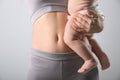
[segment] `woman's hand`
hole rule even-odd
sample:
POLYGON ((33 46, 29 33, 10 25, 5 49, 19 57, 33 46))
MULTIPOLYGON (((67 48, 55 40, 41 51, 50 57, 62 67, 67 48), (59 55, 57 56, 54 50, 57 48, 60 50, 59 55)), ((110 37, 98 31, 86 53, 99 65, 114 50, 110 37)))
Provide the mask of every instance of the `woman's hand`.
POLYGON ((74 25, 73 28, 74 29, 77 31, 81 32, 92 33, 97 33, 102 31, 103 29, 103 21, 101 17, 97 14, 90 10, 86 10, 87 14, 79 13, 81 12, 77 13, 76 13, 72 16, 74 25))

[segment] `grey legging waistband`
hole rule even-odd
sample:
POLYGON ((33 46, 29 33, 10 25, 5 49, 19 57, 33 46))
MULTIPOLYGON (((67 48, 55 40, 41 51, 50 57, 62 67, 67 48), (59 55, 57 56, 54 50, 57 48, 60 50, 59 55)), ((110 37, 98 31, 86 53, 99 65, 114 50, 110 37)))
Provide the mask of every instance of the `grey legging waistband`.
POLYGON ((65 60, 70 59, 79 58, 79 57, 75 52, 71 52, 59 53, 50 53, 42 51, 32 48, 31 47, 32 56, 36 56, 43 57, 47 59, 56 60, 65 60))

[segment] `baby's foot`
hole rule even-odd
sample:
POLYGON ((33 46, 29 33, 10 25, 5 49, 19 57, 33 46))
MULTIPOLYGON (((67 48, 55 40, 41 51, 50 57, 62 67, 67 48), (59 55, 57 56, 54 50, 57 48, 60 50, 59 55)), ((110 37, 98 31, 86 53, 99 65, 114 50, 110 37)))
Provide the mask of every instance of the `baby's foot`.
POLYGON ((110 63, 108 58, 107 55, 103 54, 99 59, 100 59, 100 62, 102 70, 105 70, 110 67, 110 63))
POLYGON ((97 63, 95 59, 91 59, 86 61, 85 62, 82 66, 78 71, 80 73, 87 73, 88 72, 97 66, 97 63))

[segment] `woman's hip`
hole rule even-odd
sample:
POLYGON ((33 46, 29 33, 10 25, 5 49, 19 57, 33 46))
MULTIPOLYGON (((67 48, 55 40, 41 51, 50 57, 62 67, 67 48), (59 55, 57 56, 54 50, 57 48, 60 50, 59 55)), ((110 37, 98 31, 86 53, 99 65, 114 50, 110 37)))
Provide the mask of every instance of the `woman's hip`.
POLYGON ((60 52, 60 54, 56 53, 58 54, 52 54, 45 52, 40 51, 32 48, 31 51, 31 59, 30 59, 31 61, 28 74, 28 80, 88 80, 87 78, 93 78, 89 80, 94 80, 92 79, 95 78, 95 80, 98 80, 98 72, 97 68, 93 69, 93 70, 86 74, 81 74, 76 71, 82 66, 83 62, 83 60, 74 52, 70 52, 61 54, 60 52))

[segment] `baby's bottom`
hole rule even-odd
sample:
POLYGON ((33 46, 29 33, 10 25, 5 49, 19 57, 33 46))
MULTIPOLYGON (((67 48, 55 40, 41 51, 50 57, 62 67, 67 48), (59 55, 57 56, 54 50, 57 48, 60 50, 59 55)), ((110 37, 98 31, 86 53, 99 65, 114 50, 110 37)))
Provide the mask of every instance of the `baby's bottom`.
POLYGON ((89 72, 85 74, 78 73, 77 70, 82 66, 83 62, 83 61, 75 52, 71 52, 59 54, 59 53, 56 54, 52 53, 52 54, 47 52, 43 52, 32 48, 31 51, 31 59, 30 57, 31 62, 30 67, 28 73, 28 80, 99 80, 98 70, 97 67, 92 70, 89 72))
POLYGON ((95 67, 96 67, 97 63, 93 56, 92 55, 92 51, 88 48, 88 44, 85 42, 88 41, 86 37, 82 37, 84 38, 82 39, 79 38, 83 35, 73 29, 72 26, 73 25, 72 22, 74 22, 70 19, 69 19, 66 25, 64 35, 64 42, 72 49, 85 61, 83 65, 78 71, 82 73, 85 73, 91 70, 95 67))

